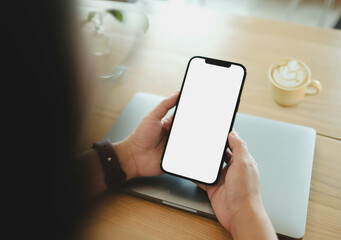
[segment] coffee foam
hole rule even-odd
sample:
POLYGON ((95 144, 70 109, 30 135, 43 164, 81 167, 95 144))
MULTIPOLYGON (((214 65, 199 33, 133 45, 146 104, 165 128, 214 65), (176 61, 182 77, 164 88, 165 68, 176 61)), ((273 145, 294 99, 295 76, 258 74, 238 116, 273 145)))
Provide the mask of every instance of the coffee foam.
POLYGON ((299 86, 303 84, 307 81, 307 74, 308 76, 307 70, 304 66, 296 60, 286 60, 288 61, 283 61, 279 63, 276 67, 273 68, 272 73, 272 77, 275 82, 281 86, 289 88, 294 88, 299 86))

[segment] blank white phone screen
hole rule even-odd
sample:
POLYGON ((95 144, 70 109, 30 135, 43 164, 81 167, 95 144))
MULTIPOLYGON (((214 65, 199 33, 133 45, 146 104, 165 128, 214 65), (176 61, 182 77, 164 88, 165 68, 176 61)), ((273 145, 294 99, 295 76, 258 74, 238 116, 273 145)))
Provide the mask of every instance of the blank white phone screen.
POLYGON ((206 63, 204 58, 200 58, 196 57, 191 60, 188 68, 187 73, 169 137, 162 161, 162 168, 167 172, 186 177, 195 180, 207 183, 212 183, 216 180, 223 155, 227 139, 245 72, 241 66, 232 64, 230 67, 219 66, 206 63))

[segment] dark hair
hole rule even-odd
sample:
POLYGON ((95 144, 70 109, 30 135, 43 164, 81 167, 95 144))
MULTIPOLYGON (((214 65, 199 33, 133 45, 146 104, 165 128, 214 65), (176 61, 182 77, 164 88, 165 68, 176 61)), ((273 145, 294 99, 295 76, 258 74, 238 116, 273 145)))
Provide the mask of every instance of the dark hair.
MULTIPOLYGON (((10 9, 12 16, 8 19, 11 25, 2 32, 5 39, 5 56, 7 67, 3 70, 7 73, 5 79, 17 85, 14 89, 22 89, 15 96, 21 96, 19 105, 15 107, 21 117, 21 126, 25 131, 25 139, 21 139, 30 151, 25 154, 30 163, 42 170, 47 176, 41 177, 40 182, 49 182, 48 189, 37 189, 46 195, 50 192, 50 204, 51 210, 45 211, 51 214, 50 219, 46 220, 52 228, 50 236, 55 239, 67 239, 72 238, 80 211, 78 196, 78 186, 75 181, 73 164, 75 155, 78 123, 78 116, 76 76, 75 68, 74 41, 72 34, 73 22, 73 1, 67 0, 58 0, 54 1, 25 1, 19 4, 17 8, 10 9), (20 19, 13 21, 19 15, 20 19)), ((37 168, 29 173, 34 179, 37 168)))
POLYGON ((48 78, 51 82, 46 85, 42 83, 43 89, 43 93, 48 94, 44 99, 49 98, 51 102, 53 134, 54 143, 52 148, 53 154, 51 181, 51 190, 53 202, 53 216, 56 220, 56 224, 58 233, 55 237, 60 239, 69 237, 72 238, 74 233, 77 220, 81 210, 79 205, 81 201, 77 198, 81 195, 77 193, 80 185, 75 181, 74 157, 76 153, 76 143, 78 132, 78 119, 77 92, 74 49, 75 43, 71 33, 72 33, 73 22, 71 16, 73 9, 71 3, 67 1, 56 1, 54 5, 54 16, 49 16, 51 21, 50 26, 46 24, 46 30, 51 33, 49 41, 51 45, 46 47, 46 51, 44 55, 47 63, 52 58, 52 62, 46 64, 50 69, 49 71, 51 78, 48 78))

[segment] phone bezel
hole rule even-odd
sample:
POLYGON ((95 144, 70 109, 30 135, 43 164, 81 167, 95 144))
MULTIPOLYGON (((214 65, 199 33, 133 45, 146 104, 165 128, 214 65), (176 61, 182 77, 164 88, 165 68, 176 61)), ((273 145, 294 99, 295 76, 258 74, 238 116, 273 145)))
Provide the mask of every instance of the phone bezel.
POLYGON ((233 115, 229 131, 226 137, 226 141, 218 172, 215 180, 211 183, 204 182, 189 178, 181 175, 166 171, 163 167, 162 165, 164 157, 165 152, 168 144, 169 137, 171 133, 174 121, 172 121, 167 139, 165 145, 162 155, 160 163, 161 170, 168 174, 179 177, 189 180, 207 185, 215 185, 217 182, 221 173, 222 168, 224 160, 224 156, 228 147, 229 147, 228 140, 228 134, 232 131, 236 114, 238 110, 241 96, 245 80, 247 72, 245 66, 239 63, 222 60, 211 58, 200 56, 193 56, 189 61, 187 65, 184 77, 178 98, 175 106, 176 106, 173 117, 173 119, 175 119, 177 111, 177 107, 181 98, 182 93, 184 85, 187 75, 190 64, 193 59, 197 58, 201 58, 205 60, 205 63, 209 62, 211 62, 207 64, 210 64, 227 67, 228 64, 230 68, 231 65, 237 65, 241 67, 244 71, 244 73, 240 89, 239 90, 237 101, 236 101, 233 115))

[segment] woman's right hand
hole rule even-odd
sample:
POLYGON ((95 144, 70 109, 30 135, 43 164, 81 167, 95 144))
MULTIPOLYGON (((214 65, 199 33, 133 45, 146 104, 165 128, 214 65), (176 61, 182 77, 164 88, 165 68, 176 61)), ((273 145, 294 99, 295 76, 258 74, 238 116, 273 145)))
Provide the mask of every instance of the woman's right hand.
POLYGON ((236 239, 277 239, 275 232, 264 208, 261 196, 259 174, 256 161, 252 157, 248 151, 246 143, 241 139, 235 131, 232 131, 228 137, 230 149, 226 152, 227 164, 223 169, 217 184, 211 186, 198 184, 202 189, 206 190, 212 206, 218 220, 232 235, 236 239))

